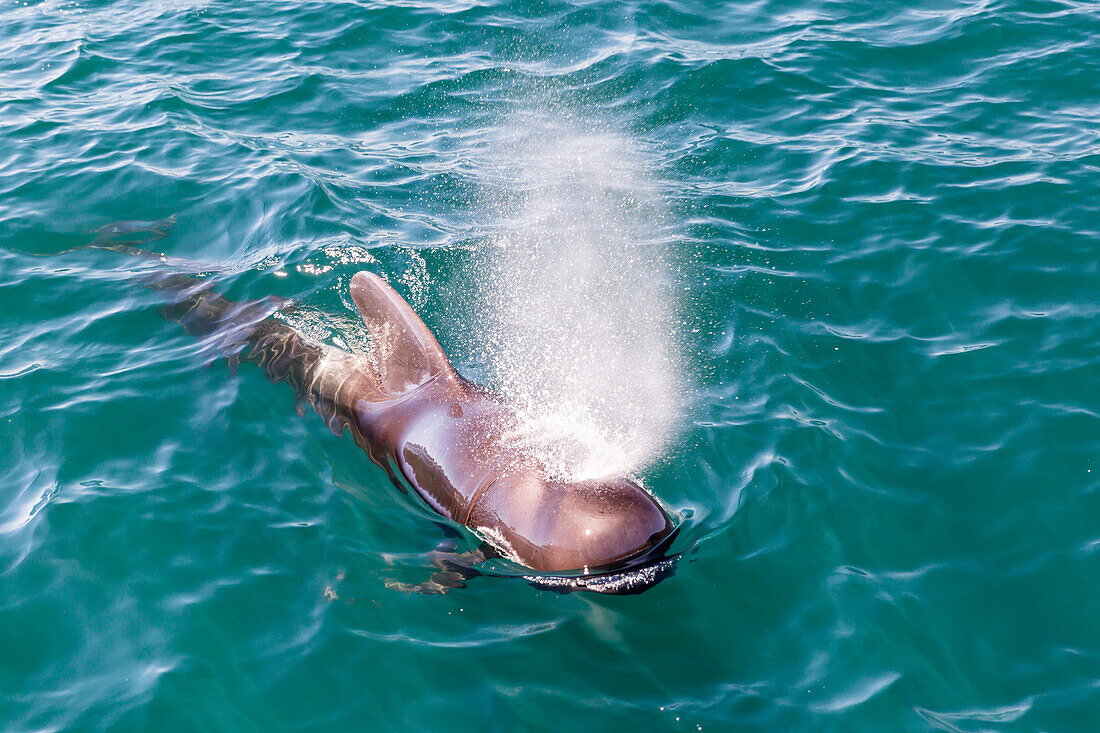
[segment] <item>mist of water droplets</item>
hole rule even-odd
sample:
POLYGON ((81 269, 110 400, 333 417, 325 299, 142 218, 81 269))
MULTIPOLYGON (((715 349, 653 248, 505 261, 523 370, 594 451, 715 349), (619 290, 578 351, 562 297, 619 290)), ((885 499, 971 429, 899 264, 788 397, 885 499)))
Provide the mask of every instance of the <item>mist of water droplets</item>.
POLYGON ((668 253, 670 236, 659 192, 648 174, 644 151, 626 135, 585 120, 546 113, 518 114, 495 132, 486 152, 487 218, 493 225, 475 256, 474 317, 484 326, 478 337, 491 384, 520 406, 525 418, 515 439, 537 453, 554 473, 575 479, 634 472, 658 455, 673 437, 681 417, 683 385, 680 369, 674 268, 668 253))

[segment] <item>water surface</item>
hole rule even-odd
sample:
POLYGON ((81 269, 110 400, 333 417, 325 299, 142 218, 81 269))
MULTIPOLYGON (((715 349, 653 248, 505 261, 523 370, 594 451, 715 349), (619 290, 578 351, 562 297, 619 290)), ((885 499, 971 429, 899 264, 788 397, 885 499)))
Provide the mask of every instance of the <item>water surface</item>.
POLYGON ((157 3, 53 1, 0 4, 0 720, 5 730, 607 730, 1092 730, 1100 671, 1100 259, 1100 10, 1086 2, 504 2, 157 3), (302 325, 319 339, 362 344, 346 285, 360 268, 384 273, 426 318, 464 373, 545 402, 572 378, 584 397, 612 395, 604 410, 581 409, 682 521, 678 574, 638 597, 552 594, 512 579, 486 576, 447 596, 407 596, 385 584, 423 580, 441 533, 429 511, 395 489, 352 443, 296 411, 292 393, 247 367, 237 373, 158 314, 156 298, 131 280, 142 264, 102 251, 38 257, 88 242, 102 224, 178 213, 179 225, 156 247, 194 261, 235 299, 278 294, 303 304, 302 325), (538 329, 558 289, 600 306, 563 311, 573 328, 538 329))

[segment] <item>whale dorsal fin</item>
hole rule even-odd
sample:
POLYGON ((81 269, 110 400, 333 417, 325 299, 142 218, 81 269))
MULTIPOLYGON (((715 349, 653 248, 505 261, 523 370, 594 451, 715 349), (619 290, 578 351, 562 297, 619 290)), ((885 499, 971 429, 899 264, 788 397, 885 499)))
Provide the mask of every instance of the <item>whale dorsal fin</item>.
POLYGON ((381 386, 387 392, 397 395, 422 384, 441 373, 453 374, 453 368, 434 335, 404 299, 391 287, 375 274, 364 271, 354 274, 350 287, 350 294, 368 330, 376 368, 381 386))

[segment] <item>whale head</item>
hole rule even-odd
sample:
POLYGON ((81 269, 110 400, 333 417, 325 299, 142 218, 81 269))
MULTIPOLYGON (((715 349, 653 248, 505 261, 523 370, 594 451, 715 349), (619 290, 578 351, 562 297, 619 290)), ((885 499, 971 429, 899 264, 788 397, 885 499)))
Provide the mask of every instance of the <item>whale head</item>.
POLYGON ((626 478, 568 482, 548 479, 535 472, 520 472, 500 477, 481 494, 471 508, 468 523, 507 557, 532 569, 553 575, 527 577, 535 583, 556 590, 592 590, 611 593, 638 592, 670 574, 674 561, 663 556, 676 530, 666 510, 636 482, 626 478), (600 582, 612 576, 622 576, 623 584, 600 582))

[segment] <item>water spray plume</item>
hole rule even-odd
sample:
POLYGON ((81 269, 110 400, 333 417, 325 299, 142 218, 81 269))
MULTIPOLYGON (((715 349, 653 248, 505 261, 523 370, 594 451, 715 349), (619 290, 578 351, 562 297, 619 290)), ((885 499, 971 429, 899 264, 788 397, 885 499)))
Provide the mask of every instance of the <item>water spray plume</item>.
POLYGON ((643 154, 629 138, 585 121, 530 113, 510 120, 491 143, 487 169, 492 190, 486 204, 494 227, 488 240, 474 255, 478 284, 473 316, 482 324, 482 362, 488 365, 487 381, 519 405, 525 418, 515 438, 541 457, 552 472, 564 478, 581 479, 637 471, 659 454, 675 434, 683 410, 673 266, 667 252, 669 236, 658 191, 647 175, 643 154))

